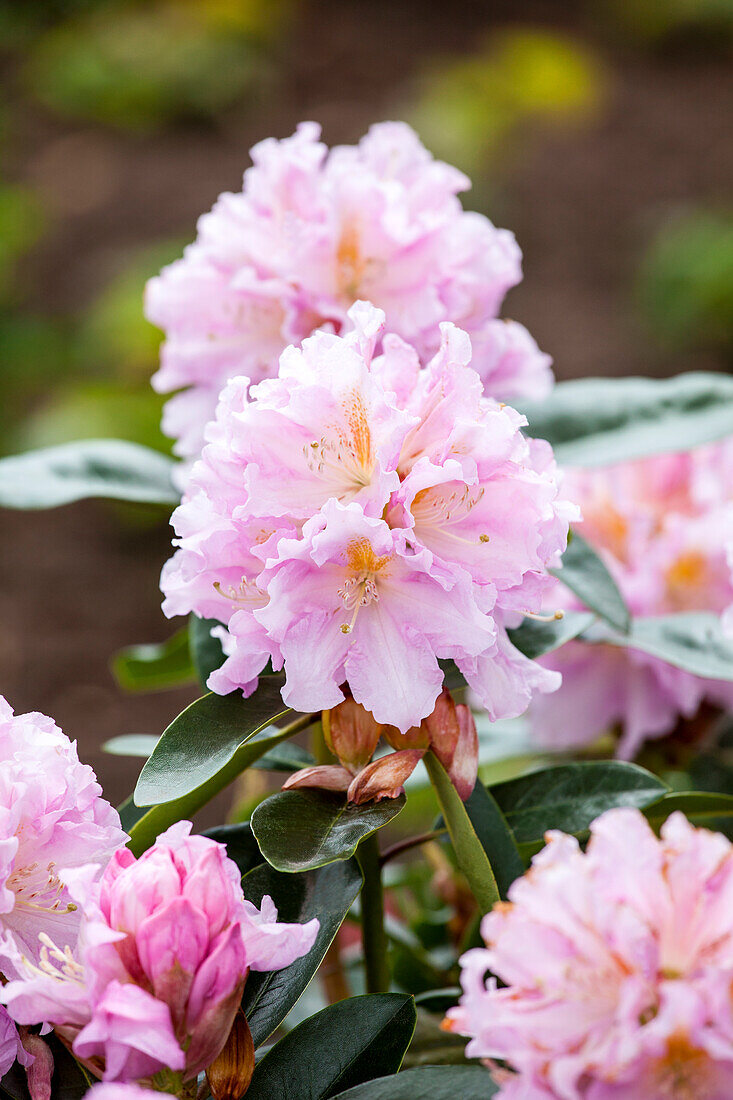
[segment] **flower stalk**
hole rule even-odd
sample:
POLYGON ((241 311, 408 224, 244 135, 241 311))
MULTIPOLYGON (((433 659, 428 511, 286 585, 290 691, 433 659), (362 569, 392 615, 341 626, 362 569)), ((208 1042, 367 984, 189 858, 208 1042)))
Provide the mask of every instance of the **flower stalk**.
POLYGON ((384 901, 379 848, 377 834, 374 833, 363 840, 359 846, 357 855, 364 879, 361 895, 361 912, 362 936, 367 993, 387 992, 391 983, 387 956, 387 940, 384 925, 384 901))

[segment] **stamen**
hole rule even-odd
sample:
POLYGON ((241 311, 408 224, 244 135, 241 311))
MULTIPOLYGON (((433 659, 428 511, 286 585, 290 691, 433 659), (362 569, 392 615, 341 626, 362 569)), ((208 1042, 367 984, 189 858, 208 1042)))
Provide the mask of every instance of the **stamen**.
POLYGON ((560 620, 564 618, 564 610, 556 610, 553 614, 543 615, 526 610, 523 612, 526 617, 538 622, 544 622, 548 623, 560 620))

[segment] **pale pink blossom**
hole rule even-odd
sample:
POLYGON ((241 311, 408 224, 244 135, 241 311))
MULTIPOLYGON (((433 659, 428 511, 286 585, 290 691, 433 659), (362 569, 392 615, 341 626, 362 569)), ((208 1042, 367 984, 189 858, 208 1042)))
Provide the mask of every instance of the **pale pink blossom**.
POLYGON ((85 1095, 85 1100, 160 1100, 160 1092, 147 1089, 133 1083, 106 1082, 95 1084, 85 1095))
POLYGON ((252 149, 253 166, 245 174, 242 192, 222 195, 211 212, 199 219, 197 241, 147 286, 146 315, 165 332, 160 369, 152 381, 160 392, 180 391, 166 405, 163 428, 177 440, 176 452, 189 458, 201 451, 205 423, 213 417, 218 394, 229 378, 244 374, 255 382, 276 375, 279 355, 288 344, 298 343, 318 328, 341 334, 348 325, 347 310, 356 299, 369 299, 385 311, 388 329, 411 343, 424 361, 437 350, 437 324, 447 319, 461 325, 475 339, 475 367, 491 395, 503 399, 543 396, 552 385, 551 362, 521 325, 496 319, 506 292, 521 280, 521 254, 512 233, 495 228, 485 216, 464 212, 457 196, 471 184, 457 169, 433 159, 407 124, 388 122, 373 126, 358 145, 329 149, 319 140, 320 127, 305 122, 286 140, 266 139, 252 149))
POLYGON ((183 1081, 196 1077, 219 1053, 229 1033, 249 970, 280 970, 311 949, 319 927, 316 919, 303 926, 279 923, 273 901, 265 896, 259 909, 243 897, 240 871, 226 855, 224 846, 208 838, 190 834, 190 822, 178 822, 137 860, 127 848, 117 850, 98 883, 91 882, 87 868, 78 873, 71 888, 83 912, 77 953, 61 949, 46 936, 39 966, 16 957, 17 979, 0 990, 0 997, 19 1024, 47 1020, 73 1044, 74 1053, 103 1072, 105 1080, 146 1080, 165 1068, 182 1075, 183 1081))
POLYGON ((331 709, 345 698, 342 684, 376 719, 405 733, 433 712, 444 681, 438 658, 454 658, 492 717, 510 717, 524 710, 533 691, 554 690, 559 677, 522 657, 510 644, 505 630, 539 607, 551 579, 546 568, 559 562, 574 509, 560 498, 551 448, 523 437, 524 417, 484 396, 480 378, 471 367, 471 343, 465 332, 443 323, 439 351, 425 368, 414 349, 395 336, 382 340, 383 354, 374 357, 384 324, 384 313, 361 301, 348 310, 354 330, 342 337, 320 332, 282 354, 280 377, 250 388, 246 378, 232 379, 224 389, 206 449, 192 470, 185 499, 173 518, 179 549, 163 570, 164 612, 217 618, 228 628, 223 640, 227 661, 208 681, 213 691, 252 690, 267 663, 286 672, 283 700, 300 711, 331 709))
POLYGON ((16 948, 37 962, 41 948, 40 933, 48 934, 63 947, 76 945, 80 916, 66 886, 67 872, 86 864, 95 864, 99 873, 113 852, 127 840, 117 813, 107 802, 91 768, 79 762, 76 748, 49 717, 36 713, 15 715, 6 700, 0 696, 0 907, 0 970, 8 977, 14 976, 12 965, 3 950, 3 942, 12 941, 16 948))
MULTIPOLYGON (((723 615, 733 600, 733 560, 730 549, 733 536, 733 440, 680 454, 655 457, 606 468, 569 471, 565 488, 581 506, 583 518, 582 534, 600 554, 617 582, 633 616, 649 616, 688 611, 708 611, 723 615)), ((563 687, 552 697, 537 698, 530 711, 536 738, 542 743, 560 747, 586 744, 618 724, 621 731, 619 753, 631 758, 645 739, 670 733, 679 717, 692 718, 704 700, 723 707, 733 706, 733 684, 698 677, 639 651, 572 642, 542 660, 542 664, 563 674, 563 687)), ((547 606, 575 607, 578 601, 559 583, 547 606)))
POLYGON ((668 819, 658 840, 639 811, 615 808, 594 821, 586 854, 572 836, 550 832, 547 847, 534 859, 532 870, 510 887, 508 903, 500 903, 482 921, 482 935, 488 947, 471 950, 461 959, 463 993, 459 1006, 448 1012, 449 1029, 471 1036, 467 1056, 505 1062, 508 1070, 494 1070, 502 1098, 545 1098, 555 1100, 725 1100, 733 1094, 733 1016, 730 993, 733 976, 733 848, 724 836, 693 827, 679 812, 668 819))

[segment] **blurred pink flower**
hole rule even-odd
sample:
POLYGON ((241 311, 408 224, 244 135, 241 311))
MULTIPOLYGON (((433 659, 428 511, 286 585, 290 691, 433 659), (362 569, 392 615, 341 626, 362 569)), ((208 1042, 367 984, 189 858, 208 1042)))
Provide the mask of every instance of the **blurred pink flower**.
POLYGON ((106 1082, 95 1084, 85 1095, 85 1100, 160 1100, 161 1092, 143 1088, 133 1083, 106 1082))
POLYGON ((33 1057, 27 1053, 22 1043, 15 1024, 4 1007, 0 1004, 0 1080, 11 1068, 17 1060, 20 1064, 27 1067, 33 1062, 33 1057))
POLYGON ((66 872, 86 864, 95 864, 99 873, 115 849, 127 841, 117 813, 105 800, 91 768, 80 763, 75 747, 49 717, 36 713, 17 715, 0 695, 0 914, 0 971, 10 978, 15 972, 6 950, 9 945, 37 962, 41 951, 40 933, 49 934, 60 946, 75 948, 80 916, 66 886, 66 872))
MULTIPOLYGON (((602 556, 634 615, 649 616, 686 611, 710 611, 723 615, 733 599, 733 439, 682 454, 655 457, 607 468, 568 471, 566 489, 580 505, 583 515, 582 534, 602 556)), ((557 748, 586 744, 618 724, 622 732, 618 753, 631 758, 645 739, 671 733, 679 716, 691 718, 704 700, 723 707, 733 705, 733 684, 701 678, 639 651, 572 642, 541 661, 545 667, 562 672, 563 686, 552 698, 536 699, 530 712, 536 740, 557 748)), ((548 606, 575 607, 578 601, 559 583, 548 606)), ((723 620, 731 623, 732 609, 723 620)))
POLYGON ((348 311, 355 329, 343 338, 320 332, 282 354, 281 376, 249 389, 246 378, 233 379, 224 390, 202 459, 194 466, 184 501, 173 517, 179 549, 163 570, 164 611, 170 615, 190 612, 218 618, 229 628, 223 643, 228 659, 208 680, 213 691, 252 690, 267 662, 286 671, 285 702, 299 710, 331 709, 344 699, 343 685, 377 720, 406 732, 433 712, 444 680, 438 657, 454 658, 492 717, 510 717, 524 710, 534 690, 554 690, 560 678, 521 656, 509 643, 505 629, 539 606, 566 542, 573 507, 559 499, 557 474, 549 446, 525 440, 521 415, 484 397, 480 379, 471 366, 471 340, 451 324, 442 324, 440 349, 424 369, 414 349, 395 337, 383 340, 383 354, 374 358, 385 315, 361 301, 348 311))
POLYGON ((78 954, 61 950, 48 937, 39 967, 17 958, 18 979, 0 990, 0 996, 17 1022, 28 1024, 47 1019, 73 1043, 74 1053, 104 1070, 105 1080, 141 1080, 165 1068, 182 1074, 183 1081, 196 1077, 217 1056, 228 1036, 249 970, 280 970, 311 949, 318 929, 318 920, 302 925, 279 924, 272 900, 265 896, 260 910, 243 898, 239 871, 221 844, 202 836, 190 835, 190 822, 178 822, 137 860, 127 848, 117 850, 98 883, 92 883, 86 870, 78 874, 71 889, 83 908, 78 954))
POLYGON ((548 845, 533 861, 532 869, 510 887, 508 903, 499 903, 481 924, 487 948, 471 950, 461 959, 463 996, 446 1020, 449 1029, 470 1036, 467 1056, 503 1060, 516 1075, 496 1069, 502 1097, 574 1100, 725 1100, 733 1094, 733 1019, 730 992, 733 981, 733 848, 724 836, 693 827, 681 813, 670 816, 659 840, 637 810, 617 809, 604 814, 591 826, 592 837, 585 855, 574 838, 558 833, 548 833, 548 845))
POLYGON ((457 195, 471 184, 457 169, 433 159, 407 124, 390 122, 374 125, 358 145, 329 148, 319 141, 320 127, 305 122, 286 140, 267 139, 252 149, 253 166, 245 174, 242 192, 222 195, 211 212, 199 219, 197 241, 147 286, 147 317, 166 332, 160 369, 152 381, 160 392, 183 390, 167 402, 163 428, 176 439, 177 454, 194 457, 202 448, 205 423, 213 417, 218 394, 228 379, 244 374, 256 382, 276 374, 279 355, 288 344, 300 342, 317 328, 340 333, 347 323, 347 310, 356 299, 369 299, 385 311, 388 328, 412 344, 424 360, 437 351, 437 324, 447 319, 463 326, 475 340, 476 368, 489 393, 500 399, 543 396, 552 385, 551 361, 520 325, 496 320, 504 295, 521 280, 521 254, 512 233, 495 228, 483 215, 464 212, 457 195))

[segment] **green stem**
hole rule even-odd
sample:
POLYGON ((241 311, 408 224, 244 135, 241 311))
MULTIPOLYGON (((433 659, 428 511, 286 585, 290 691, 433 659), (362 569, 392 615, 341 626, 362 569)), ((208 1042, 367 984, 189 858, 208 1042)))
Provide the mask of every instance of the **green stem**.
POLYGON ((428 751, 423 759, 435 792, 452 844, 458 866, 465 876, 483 914, 487 912, 501 899, 495 875, 488 857, 465 806, 445 770, 432 751, 428 751))
POLYGON ((386 863, 412 849, 421 846, 434 840, 445 834, 447 830, 445 828, 435 830, 397 842, 383 851, 380 857, 380 865, 383 867, 386 863))
POLYGON ((363 840, 356 853, 362 870, 364 881, 361 894, 361 917, 367 993, 388 992, 390 984, 390 977, 387 956, 387 941, 384 925, 384 906, 379 847, 376 832, 363 840))

